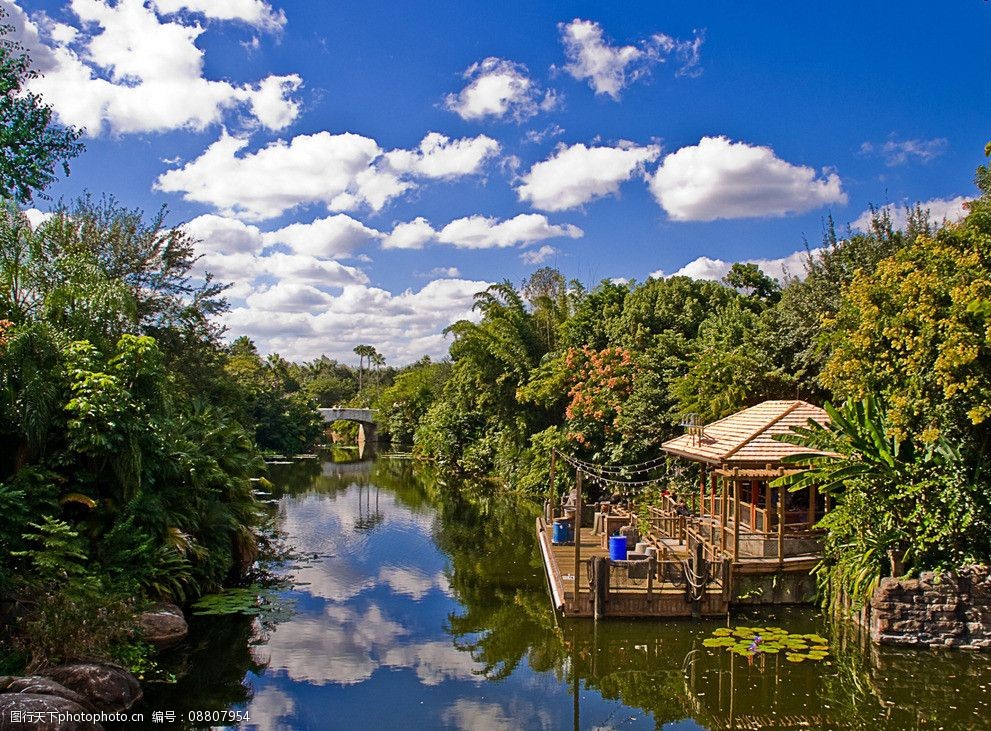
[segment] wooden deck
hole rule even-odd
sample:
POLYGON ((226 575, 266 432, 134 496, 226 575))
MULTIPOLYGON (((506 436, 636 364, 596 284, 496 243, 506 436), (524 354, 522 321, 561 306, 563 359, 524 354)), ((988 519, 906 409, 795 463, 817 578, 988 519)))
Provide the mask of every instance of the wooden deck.
MULTIPOLYGON (((661 561, 656 575, 648 577, 621 564, 613 564, 610 569, 611 581, 605 598, 603 615, 607 617, 690 617, 694 615, 713 616, 726 614, 728 604, 721 581, 707 587, 698 603, 691 600, 684 582, 665 580, 664 563, 670 568, 683 571, 683 561, 688 557, 684 547, 669 539, 654 543, 668 549, 666 560, 661 561)), ((552 543, 552 528, 538 517, 536 526, 538 541, 555 608, 568 617, 594 617, 594 601, 589 579, 589 564, 594 557, 608 559, 608 550, 602 547, 602 537, 592 533, 590 528, 582 528, 579 535, 580 561, 578 568, 577 596, 575 576, 575 547, 573 543, 558 545, 552 543)))

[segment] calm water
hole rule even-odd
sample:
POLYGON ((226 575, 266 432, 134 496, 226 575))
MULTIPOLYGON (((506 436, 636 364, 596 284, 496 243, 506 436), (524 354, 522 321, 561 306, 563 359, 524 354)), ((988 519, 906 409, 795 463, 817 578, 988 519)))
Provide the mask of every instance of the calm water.
POLYGON ((195 618, 190 641, 163 661, 179 675, 178 683, 150 688, 145 711, 246 710, 251 720, 243 729, 459 729, 942 728, 991 728, 991 657, 979 654, 875 650, 831 626, 811 610, 740 614, 734 623, 770 622, 796 632, 829 632, 835 652, 830 664, 793 664, 770 655, 755 663, 700 645, 719 622, 562 622, 552 613, 533 535, 534 512, 532 507, 482 490, 446 487, 407 460, 383 458, 359 463, 307 462, 271 468, 278 489, 277 522, 287 541, 311 558, 287 570, 294 586, 277 597, 294 608, 263 620, 241 617, 195 618))

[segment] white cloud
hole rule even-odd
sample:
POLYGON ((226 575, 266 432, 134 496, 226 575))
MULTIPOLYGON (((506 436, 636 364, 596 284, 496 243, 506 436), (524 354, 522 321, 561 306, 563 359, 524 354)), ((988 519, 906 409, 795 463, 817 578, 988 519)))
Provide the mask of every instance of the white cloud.
POLYGON ((699 73, 700 51, 704 36, 697 34, 692 41, 679 40, 662 33, 655 34, 648 39, 639 41, 637 45, 615 46, 608 44, 600 23, 576 18, 569 23, 558 24, 568 63, 563 68, 576 79, 587 81, 596 94, 607 94, 615 100, 619 99, 620 93, 626 86, 649 73, 651 66, 665 61, 673 53, 682 62, 676 74, 680 75, 695 76, 699 73))
MULTIPOLYGON (((42 74, 27 86, 50 104, 64 123, 84 128, 89 136, 96 136, 106 129, 116 134, 184 129, 202 130, 221 121, 229 110, 249 111, 256 121, 272 130, 284 128, 298 116, 300 106, 290 97, 302 84, 299 75, 269 76, 254 84, 237 85, 204 77, 204 53, 195 43, 207 29, 173 14, 167 21, 140 0, 121 0, 112 6, 103 0, 72 0, 69 6, 78 20, 78 27, 54 22, 39 12, 32 21, 12 0, 0 0, 15 29, 11 39, 20 41, 42 74)), ((191 7, 194 3, 172 3, 191 7)))
POLYGON ((432 242, 452 245, 458 248, 475 249, 504 248, 521 245, 529 245, 552 238, 580 238, 583 234, 582 229, 570 224, 559 225, 550 224, 546 216, 539 214, 520 214, 510 219, 499 221, 495 218, 478 215, 455 219, 438 231, 432 228, 428 221, 421 217, 411 222, 397 224, 390 235, 383 242, 383 248, 399 248, 418 249, 432 242))
MULTIPOLYGON (((782 283, 790 277, 802 279, 805 275, 807 262, 810 256, 817 257, 823 249, 815 248, 814 249, 797 251, 783 257, 770 259, 746 259, 741 263, 752 263, 758 265, 764 273, 782 283)), ((729 271, 733 263, 704 256, 700 256, 682 267, 671 275, 667 275, 661 269, 648 275, 656 279, 671 276, 686 276, 694 279, 713 280, 721 280, 729 271)))
POLYGON ((451 179, 477 172, 487 160, 499 153, 500 145, 496 140, 484 135, 472 138, 463 138, 454 140, 435 132, 430 132, 424 138, 416 150, 407 150, 399 149, 388 152, 384 156, 387 167, 398 173, 407 173, 428 178, 451 179))
MULTIPOLYGON (((968 212, 963 205, 972 199, 965 196, 958 196, 953 198, 943 199, 932 199, 916 204, 922 209, 928 212, 931 221, 937 224, 945 222, 953 223, 964 218, 968 212)), ((879 211, 886 211, 890 217, 893 228, 897 230, 904 230, 908 222, 908 210, 909 204, 906 202, 898 206, 890 204, 880 207, 879 211)), ((872 217, 872 211, 868 209, 861 213, 859 217, 851 224, 852 228, 864 231, 869 231, 872 217)))
POLYGON ((450 267, 436 267, 423 275, 421 275, 430 278, 453 278, 461 276, 460 270, 456 267, 452 266, 450 267))
POLYGON ((208 18, 220 20, 237 20, 264 30, 276 30, 281 28, 287 23, 283 10, 275 11, 268 3, 258 0, 154 0, 154 4, 161 14, 172 14, 185 11, 201 14, 208 18))
POLYGON ((524 142, 538 144, 542 143, 546 140, 555 138, 565 133, 565 129, 556 123, 554 123, 541 130, 528 130, 525 135, 524 142))
MULTIPOLYGON (((472 309, 475 294, 489 286, 489 282, 450 278, 430 281, 418 291, 409 290, 396 294, 362 284, 350 284, 320 303, 319 311, 296 311, 274 296, 257 302, 255 307, 237 307, 222 317, 222 321, 234 332, 254 338, 261 352, 278 352, 292 360, 310 360, 323 354, 346 361, 353 357, 352 348, 360 342, 372 342, 390 363, 409 363, 425 355, 440 359, 446 357, 449 342, 443 334, 443 329, 458 319, 476 320, 478 315, 472 309)), ((317 282, 307 282, 320 289, 325 288, 317 282)))
POLYGON ((650 188, 657 201, 674 221, 706 221, 735 218, 777 216, 802 212, 833 203, 844 204, 848 201, 838 174, 824 171, 820 177, 812 167, 793 165, 777 157, 771 148, 733 141, 721 136, 702 138, 698 145, 684 147, 666 157, 650 181, 650 188))
POLYGON ((552 211, 563 210, 576 207, 597 198, 617 193, 620 185, 635 175, 641 175, 645 164, 656 159, 660 153, 659 145, 638 146, 624 143, 613 147, 589 147, 580 143, 572 146, 560 145, 549 159, 534 164, 516 189, 520 200, 530 202, 535 208, 552 211))
POLYGON ((392 199, 417 186, 416 178, 451 179, 480 172, 486 161, 499 151, 499 143, 485 136, 452 140, 436 133, 428 133, 416 150, 394 150, 384 153, 375 140, 352 133, 332 134, 326 131, 275 141, 254 152, 243 152, 250 142, 247 138, 231 136, 226 131, 199 156, 182 167, 167 171, 157 178, 155 188, 164 192, 182 193, 185 200, 209 205, 226 215, 251 220, 270 219, 299 206, 321 204, 333 211, 352 210, 365 205, 376 212, 392 199))
POLYGON ((359 269, 329 260, 321 260, 311 256, 294 254, 276 253, 260 256, 249 253, 206 253, 197 261, 194 272, 201 275, 207 272, 213 274, 218 281, 240 283, 246 282, 251 283, 263 278, 272 277, 279 279, 287 278, 300 283, 326 287, 336 287, 368 283, 368 277, 359 269))
POLYGON ((526 264, 534 265, 535 264, 541 264, 551 257, 559 253, 559 250, 552 246, 545 245, 534 251, 525 251, 520 256, 521 260, 526 264))
POLYGON ((469 83, 459 92, 445 97, 445 108, 456 113, 464 120, 476 120, 489 116, 500 118, 508 115, 519 121, 556 107, 558 101, 556 95, 550 91, 545 93, 529 76, 527 68, 522 64, 494 57, 489 57, 470 66, 462 75, 469 83))
POLYGON ((437 241, 461 248, 477 249, 490 248, 501 248, 534 243, 551 238, 565 237, 570 238, 579 238, 584 234, 581 229, 571 224, 559 225, 551 225, 545 216, 537 214, 520 214, 511 219, 500 222, 493 218, 477 215, 454 220, 445 226, 437 235, 437 241))
POLYGON ((420 249, 435 239, 437 233, 425 217, 418 217, 412 221, 399 223, 395 225, 391 233, 383 240, 382 249, 420 249))
POLYGON ((52 218, 53 214, 50 212, 44 212, 35 208, 22 210, 23 215, 27 218, 32 228, 33 229, 37 229, 39 225, 52 218))
POLYGON ((307 223, 294 223, 275 231, 263 234, 263 238, 266 245, 281 243, 288 245, 298 254, 330 258, 350 255, 359 247, 369 242, 383 238, 384 234, 344 214, 339 214, 307 223))
POLYGON ((287 281, 283 281, 272 286, 256 292, 246 297, 246 305, 251 308, 260 310, 290 313, 309 312, 319 312, 332 303, 333 297, 325 292, 311 285, 287 281))
POLYGON ((199 242, 197 248, 200 253, 229 254, 241 253, 254 254, 260 253, 264 245, 263 236, 258 227, 244 223, 238 220, 211 214, 205 214, 191 220, 181 226, 187 233, 199 242))
POLYGON ((948 140, 944 138, 899 140, 892 136, 883 143, 864 142, 860 148, 860 153, 867 156, 881 156, 889 168, 906 164, 913 160, 924 163, 928 162, 942 154, 948 146, 948 140))

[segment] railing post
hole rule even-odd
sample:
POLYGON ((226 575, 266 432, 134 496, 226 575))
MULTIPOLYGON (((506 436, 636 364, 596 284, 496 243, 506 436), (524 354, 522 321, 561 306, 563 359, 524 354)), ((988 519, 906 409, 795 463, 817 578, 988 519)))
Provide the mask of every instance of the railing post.
POLYGON ((648 574, 647 591, 648 601, 652 601, 652 594, 654 578, 657 570, 657 560, 655 556, 648 556, 648 574))
POLYGON ((593 617, 596 622, 604 617, 605 609, 606 594, 608 590, 608 565, 603 557, 599 556, 593 556, 591 560, 592 578, 593 606, 593 617))

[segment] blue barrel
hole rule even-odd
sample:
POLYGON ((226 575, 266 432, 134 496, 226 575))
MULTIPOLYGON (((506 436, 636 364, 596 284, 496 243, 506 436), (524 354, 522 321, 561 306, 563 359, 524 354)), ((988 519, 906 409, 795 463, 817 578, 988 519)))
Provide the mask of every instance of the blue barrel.
POLYGON ((623 535, 609 536, 609 556, 610 560, 627 560, 627 536, 623 535))
POLYGON ((553 524, 552 543, 568 543, 571 539, 571 522, 567 519, 556 519, 553 524))

